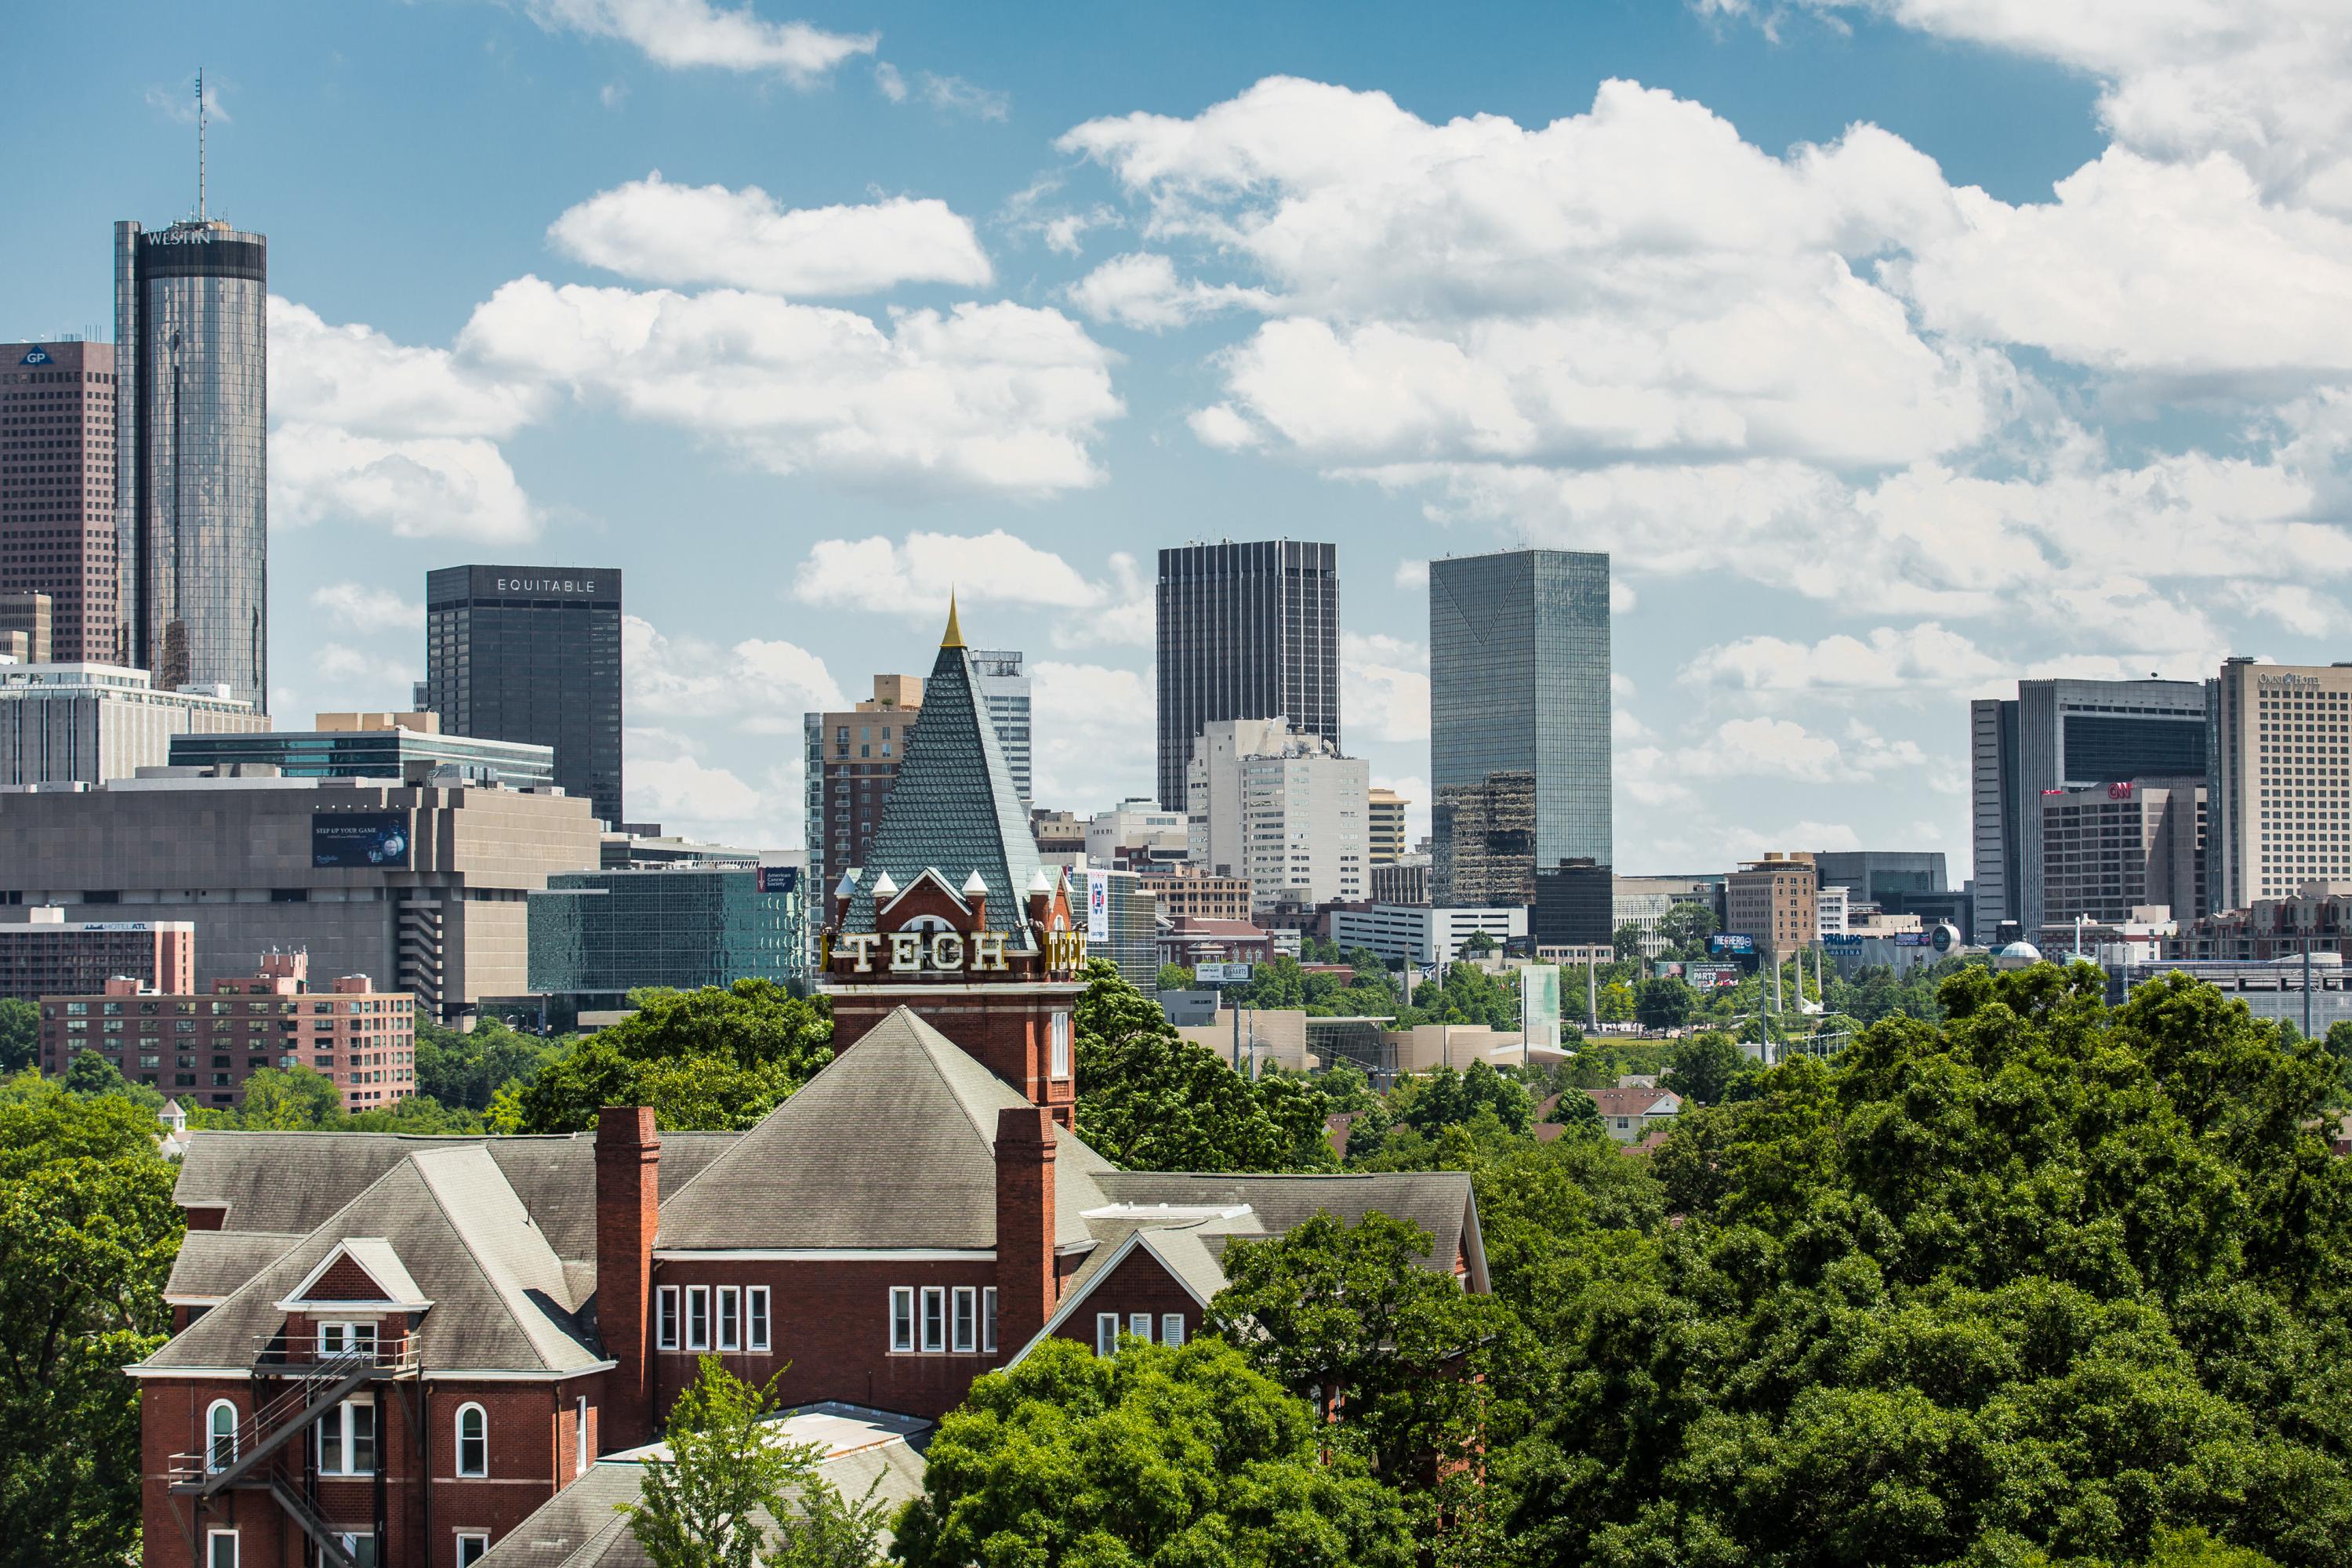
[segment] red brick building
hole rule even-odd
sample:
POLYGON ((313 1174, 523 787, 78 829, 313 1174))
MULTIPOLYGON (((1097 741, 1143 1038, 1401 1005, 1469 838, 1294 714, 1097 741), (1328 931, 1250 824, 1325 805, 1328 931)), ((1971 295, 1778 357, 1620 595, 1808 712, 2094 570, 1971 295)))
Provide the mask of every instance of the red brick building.
POLYGON ((310 987, 306 953, 264 953, 253 975, 215 980, 208 994, 186 985, 163 992, 131 978, 109 979, 94 994, 44 995, 41 999, 40 1047, 42 1071, 60 1076, 83 1049, 97 1050, 130 1081, 152 1086, 188 1106, 228 1107, 241 1102, 247 1077, 260 1068, 306 1066, 335 1080, 346 1110, 382 1109, 415 1092, 415 998, 407 993, 378 993, 365 975, 338 977, 321 990, 310 987))
POLYGON ((197 1132, 184 1158, 177 1193, 192 1226, 169 1288, 183 1331, 142 1364, 146 1563, 236 1568, 299 1563, 465 1565, 508 1536, 536 1541, 533 1510, 569 1518, 559 1497, 604 1454, 645 1444, 704 1352, 756 1383, 784 1371, 783 1399, 933 1417, 960 1403, 971 1381, 1052 1334, 1112 1351, 1120 1332, 1172 1343, 1199 1331, 1232 1238, 1277 1234, 1320 1210, 1351 1219, 1376 1209, 1416 1221, 1433 1237, 1427 1263, 1483 1291, 1487 1282, 1470 1186, 1465 1174, 1233 1176, 1118 1171, 1075 1135, 1071 1018, 1085 954, 1065 879, 1044 873, 952 624, 870 862, 835 889, 824 945, 836 1016, 836 1059, 755 1127, 740 1134, 656 1132, 649 1110, 608 1107, 593 1134, 502 1139, 197 1132))

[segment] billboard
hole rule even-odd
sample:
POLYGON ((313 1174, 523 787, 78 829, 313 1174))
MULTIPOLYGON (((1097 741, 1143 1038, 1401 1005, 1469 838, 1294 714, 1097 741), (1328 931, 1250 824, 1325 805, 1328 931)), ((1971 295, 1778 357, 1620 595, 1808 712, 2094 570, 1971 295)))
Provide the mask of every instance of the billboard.
POLYGON ((1556 965, 1547 963, 1524 966, 1519 972, 1523 1048, 1559 1048, 1561 1027, 1560 969, 1556 965))
POLYGON ((760 866, 758 869, 757 890, 762 894, 789 894, 798 890, 800 868, 790 866, 760 866))
POLYGON ((1110 940, 1109 891, 1109 872, 1091 869, 1087 872, 1087 895, 1086 931, 1088 942, 1108 944, 1110 940))
POLYGON ((408 868, 412 864, 409 818, 404 812, 315 813, 312 819, 313 868, 408 868))
POLYGON ((1685 966, 1684 979, 1693 987, 1703 992, 1733 987, 1740 982, 1744 972, 1738 964, 1719 964, 1692 963, 1685 966))
POLYGON ((1205 984, 1245 984, 1251 983, 1255 966, 1249 963, 1205 963, 1194 966, 1195 983, 1205 984))
POLYGON ((1756 952, 1754 936, 1744 933, 1718 933, 1708 938, 1708 950, 1712 954, 1720 955, 1729 954, 1748 955, 1756 952))

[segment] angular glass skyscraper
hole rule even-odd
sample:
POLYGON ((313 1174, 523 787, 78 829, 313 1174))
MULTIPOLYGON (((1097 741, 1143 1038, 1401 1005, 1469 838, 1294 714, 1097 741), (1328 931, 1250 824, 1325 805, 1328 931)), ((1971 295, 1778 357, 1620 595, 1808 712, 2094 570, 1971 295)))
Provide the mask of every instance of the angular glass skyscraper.
POLYGON ((1608 900, 1538 900, 1538 879, 1607 877, 1613 864, 1612 801, 1610 562, 1606 553, 1522 551, 1429 563, 1433 811, 1432 900, 1438 907, 1535 906, 1565 911, 1598 908, 1596 931, 1538 931, 1545 942, 1608 942, 1608 900))
POLYGON ((196 219, 150 233, 130 220, 116 223, 115 516, 121 661, 150 670, 158 687, 216 686, 266 711, 268 633, 266 456, 267 239, 216 220, 196 219))
POLYGON ((1192 746, 1206 723, 1224 720, 1287 717, 1294 731, 1322 737, 1340 750, 1339 591, 1334 544, 1278 541, 1192 544, 1160 551, 1156 601, 1158 707, 1157 799, 1165 810, 1186 810, 1187 775, 1192 746))
POLYGON ((468 565, 433 570, 427 574, 427 695, 446 733, 552 746, 555 783, 569 795, 588 798, 597 817, 617 828, 623 820, 623 731, 622 573, 614 568, 550 568, 468 565))

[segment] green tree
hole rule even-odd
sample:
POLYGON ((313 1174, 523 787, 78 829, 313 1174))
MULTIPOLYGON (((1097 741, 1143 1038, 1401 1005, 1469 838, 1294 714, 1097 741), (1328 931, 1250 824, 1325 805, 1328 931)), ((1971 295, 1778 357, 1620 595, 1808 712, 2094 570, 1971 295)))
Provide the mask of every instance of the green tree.
POLYGON ((1707 937, 1716 933, 1717 924, 1712 907, 1706 903, 1685 900, 1673 903, 1658 921, 1658 933, 1681 958, 1703 956, 1707 937))
POLYGON ((1623 1023, 1634 1020, 1635 996, 1631 985, 1621 980, 1612 980, 1600 987, 1598 1004, 1600 1021, 1605 1023, 1623 1023))
POLYGON ((1685 1115, 1650 1167, 1676 1221, 1544 1237, 1532 1224, 1507 1226, 1517 1255, 1495 1275, 1552 1369, 1537 1431, 1494 1457, 1513 1540, 1535 1561, 1871 1564, 2229 1563, 2250 1552, 2289 1568, 2336 1563, 2352 1524, 2352 1416, 2338 1392, 2352 1377, 2345 1258, 2352 1254, 2352 1164, 2326 1154, 2315 1112, 2334 1082, 2334 1058, 2181 975, 2151 984, 2109 1010, 2102 974, 2088 965, 2005 973, 1962 965, 1933 1000, 1941 1023, 1890 1012, 1830 1062, 1800 1056, 1756 1079, 1751 1095, 1685 1115))
POLYGON ((1570 1136, 1584 1138, 1601 1138, 1606 1136, 1606 1125, 1596 1103, 1584 1089, 1572 1087, 1560 1092, 1546 1121, 1568 1127, 1570 1136))
POLYGON ((235 1125, 250 1130, 299 1131, 335 1128, 342 1120, 341 1093, 331 1077, 299 1065, 285 1068, 267 1068, 255 1070, 247 1077, 235 1125))
POLYGON ((1461 943, 1461 956, 1475 958, 1487 955, 1496 951, 1497 944, 1492 934, 1483 930, 1475 930, 1461 943))
POLYGON ((1225 1342, 1202 1337, 1177 1350, 1129 1342, 1111 1359, 1066 1339, 1047 1337, 1013 1367, 977 1379, 962 1406, 944 1418, 927 1454, 926 1492, 903 1512, 896 1529, 898 1557, 916 1568, 1025 1564, 1250 1568, 1313 1563, 1320 1568, 1410 1568, 1417 1548, 1404 1507, 1351 1453, 1322 1454, 1323 1430, 1308 1406, 1253 1369, 1225 1342))
POLYGON ((1679 1028, 1687 1023, 1695 1008, 1696 998, 1690 987, 1678 976, 1667 975, 1643 980, 1635 986, 1633 1016, 1644 1028, 1660 1031, 1679 1028))
POLYGON ((417 1091, 449 1108, 486 1110, 499 1089, 509 1081, 529 1082, 546 1060, 561 1053, 562 1047, 510 1028, 496 1018, 483 1017, 469 1033, 434 1023, 420 1005, 416 1027, 415 1062, 417 1091))
POLYGON ((1180 1037, 1155 1002, 1133 989, 1108 961, 1094 960, 1087 967, 1087 988, 1074 1009, 1078 1133, 1092 1147, 1125 1168, 1224 1172, 1318 1168, 1331 1163, 1325 1128, 1329 1100, 1309 1079, 1277 1073, 1248 1080, 1214 1052, 1180 1037))
POLYGON ((0 1075, 12 1074, 33 1066, 37 1058, 39 1014, 37 1006, 30 1002, 16 998, 0 998, 0 1075))
POLYGON ((1418 1226, 1374 1211, 1351 1226, 1321 1212, 1277 1237, 1232 1241, 1223 1258, 1228 1284, 1210 1303, 1207 1325, 1240 1350, 1253 1366, 1297 1396, 1317 1398, 1337 1418, 1339 1434, 1382 1475, 1395 1480, 1433 1481, 1441 1464, 1460 1459, 1490 1430, 1493 1404, 1512 1386, 1516 1360, 1506 1349, 1511 1320, 1499 1302, 1465 1290, 1449 1268, 1427 1266, 1432 1237, 1418 1226))
POLYGON ((1670 1070, 1661 1079, 1664 1087, 1701 1104, 1716 1104, 1729 1097, 1733 1083, 1750 1069, 1751 1061, 1729 1036, 1716 1030, 1702 1030, 1676 1043, 1670 1070))
POLYGON ((1178 991, 1191 989, 1196 977, 1192 969, 1171 963, 1161 964, 1156 982, 1157 989, 1163 991, 1178 991))
POLYGON ((745 978, 726 988, 633 992, 636 1013, 544 1063, 529 1083, 511 1080, 493 1097, 488 1120, 494 1130, 513 1132, 572 1131, 592 1128, 603 1105, 650 1105, 664 1130, 743 1130, 758 1121, 832 1059, 830 1017, 810 1003, 767 980, 745 978))
POLYGON ((675 1402, 665 1438, 670 1457, 646 1460, 639 1500, 617 1505, 654 1568, 849 1568, 873 1563, 880 1520, 871 1502, 846 1508, 822 1474, 823 1445, 785 1443, 771 1418, 776 1378, 757 1388, 730 1374, 716 1356, 699 1357, 698 1375, 675 1402))
POLYGON ((1612 934, 1612 947, 1616 957, 1622 960, 1634 960, 1643 956, 1643 942, 1647 933, 1639 922, 1628 921, 1618 926, 1612 934))
POLYGON ((156 1152, 153 1115, 127 1098, 106 1093, 82 1099, 28 1073, 0 1085, 0 1566, 119 1563, 136 1556, 140 1536, 141 1428, 137 1386, 120 1370, 161 1344, 170 1318, 161 1294, 183 1232, 182 1214, 172 1199, 174 1172, 156 1152))

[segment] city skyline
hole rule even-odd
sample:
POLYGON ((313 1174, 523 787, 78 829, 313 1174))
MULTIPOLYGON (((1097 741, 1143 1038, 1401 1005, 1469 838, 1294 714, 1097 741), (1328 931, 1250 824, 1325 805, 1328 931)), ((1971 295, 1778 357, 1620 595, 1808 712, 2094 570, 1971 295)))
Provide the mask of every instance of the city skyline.
MULTIPOLYGON (((1615 566, 1615 861, 1629 873, 1734 861, 1766 847, 1942 849, 1959 881, 1969 867, 1969 702, 2045 676, 2211 679, 2229 654, 2323 666, 2342 650, 2342 367, 2327 361, 2352 255, 2336 184, 2345 142, 2245 46, 2160 38, 2126 16, 2096 41, 1806 5, 1771 21, 1738 4, 1547 18, 1501 8, 1465 16, 1454 61, 1413 61, 1406 13, 1374 8, 1346 31, 1222 12, 1214 56, 1167 47, 1166 19, 1110 18, 1069 39, 926 11, 687 5, 689 25, 748 15, 767 63, 742 70, 637 28, 617 0, 587 7, 262 7, 197 27, 163 11, 110 25, 67 7, 4 25, 26 58, 105 54, 116 69, 72 154, 24 172, 40 237, 7 264, 11 338, 109 321, 110 223, 194 205, 189 76, 209 66, 211 210, 271 240, 271 710, 398 708, 419 674, 425 571, 475 559, 613 563, 630 574, 629 816, 732 841, 800 842, 798 714, 844 706, 866 670, 907 668, 957 584, 974 641, 1029 652, 1038 805, 1087 812, 1152 789, 1151 554, 1191 539, 1323 538, 1339 543, 1346 743, 1428 824, 1425 560, 1528 545, 1608 551, 1615 566), (2268 142, 2168 110, 2149 85, 2190 66, 2268 142), (1510 223, 1433 172, 1444 166, 1517 193, 1510 223), (789 352, 795 333, 829 345, 824 375, 789 352), (1368 155, 1314 158, 1328 126, 1368 155)), ((5 111, 24 135, 47 112, 29 98, 5 111)))

